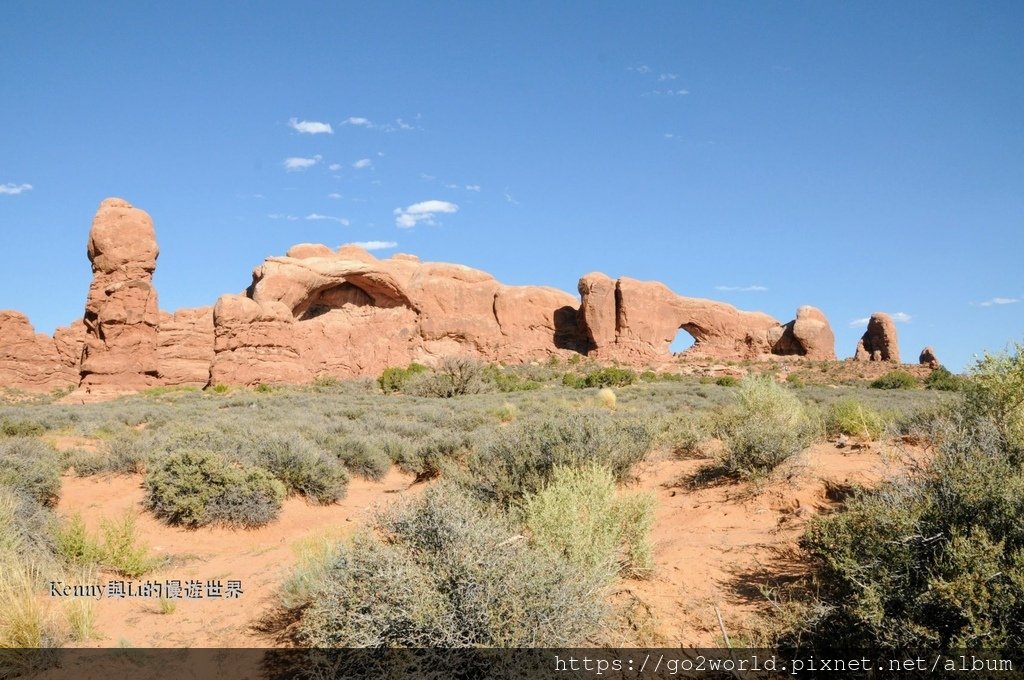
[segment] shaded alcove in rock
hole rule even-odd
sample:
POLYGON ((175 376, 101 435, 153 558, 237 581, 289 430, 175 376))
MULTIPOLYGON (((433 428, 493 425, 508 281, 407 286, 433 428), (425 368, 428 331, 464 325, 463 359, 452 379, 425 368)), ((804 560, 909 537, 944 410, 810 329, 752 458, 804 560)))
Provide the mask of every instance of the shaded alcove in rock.
POLYGON ((342 310, 348 308, 374 307, 382 309, 392 309, 398 307, 411 307, 404 295, 393 287, 377 281, 360 280, 356 281, 350 279, 332 283, 313 291, 292 310, 295 318, 300 321, 307 321, 321 316, 335 310, 342 310))

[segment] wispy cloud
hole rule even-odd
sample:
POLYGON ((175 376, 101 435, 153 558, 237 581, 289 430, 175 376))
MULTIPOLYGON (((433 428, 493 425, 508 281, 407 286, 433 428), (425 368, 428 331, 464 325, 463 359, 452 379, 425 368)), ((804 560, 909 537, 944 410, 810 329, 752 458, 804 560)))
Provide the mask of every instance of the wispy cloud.
POLYGON ((305 170, 317 164, 322 160, 322 156, 318 155, 311 158, 295 157, 286 158, 283 164, 287 171, 294 171, 305 170))
POLYGON ((270 219, 276 220, 297 221, 299 218, 296 216, 285 214, 277 213, 273 213, 266 216, 270 219))
POLYGON ((465 185, 465 189, 469 191, 478 192, 482 191, 481 190, 481 186, 479 185, 474 184, 470 185, 465 185))
POLYGON ((289 126, 293 129, 302 134, 333 134, 332 126, 328 123, 313 121, 300 121, 294 117, 289 120, 289 126))
POLYGON ((365 117, 356 116, 352 116, 345 120, 342 124, 372 130, 377 130, 387 132, 392 132, 400 130, 405 131, 418 129, 413 125, 400 118, 396 119, 394 123, 379 123, 365 117))
POLYGON ((675 90, 669 89, 667 90, 654 90, 643 93, 643 96, 666 96, 668 97, 685 96, 691 93, 685 89, 679 89, 675 90))
POLYGON ((661 73, 658 78, 658 82, 663 82, 675 80, 678 78, 678 75, 673 73, 661 73))
POLYGON ((339 163, 333 163, 328 166, 329 170, 336 172, 341 170, 343 166, 339 163))
POLYGON ((1021 298, 1001 297, 995 297, 977 304, 978 306, 989 307, 1000 305, 1005 305, 1017 303, 1021 301, 1021 298))
POLYGON ((369 251, 378 250, 389 249, 397 247, 398 243, 393 241, 385 241, 373 240, 371 241, 366 241, 352 242, 344 245, 350 245, 357 246, 369 251))
POLYGON ((719 285, 714 288, 719 291, 734 292, 764 292, 768 290, 767 287, 760 285, 736 286, 719 285))
POLYGON ((341 199, 342 197, 341 193, 333 192, 328 194, 328 198, 335 199, 341 199))
POLYGON ((18 184, 8 183, 0 185, 0 195, 18 195, 24 192, 32 190, 33 186, 27 183, 18 184))
POLYGON ((504 190, 504 197, 507 202, 514 205, 520 205, 519 201, 514 198, 507 186, 504 190))
POLYGON ((352 167, 358 169, 362 169, 370 167, 373 165, 372 160, 368 158, 364 158, 356 161, 352 164, 352 167))
POLYGON ((628 67, 627 66, 627 70, 643 74, 647 74, 652 72, 653 70, 652 68, 644 64, 628 67))
MULTIPOLYGON (((907 323, 912 320, 912 316, 909 314, 901 311, 889 314, 889 315, 895 322, 902 323, 907 323)), ((849 327, 853 328, 866 326, 870 322, 870 317, 865 317, 856 319, 849 322, 849 327)))
POLYGON ((394 212, 396 225, 401 228, 411 228, 421 222, 431 225, 436 224, 436 214, 448 214, 456 212, 460 209, 458 205, 450 202, 434 199, 413 204, 405 208, 396 208, 394 212))
POLYGON ((311 213, 303 219, 311 221, 333 221, 347 227, 351 222, 345 218, 326 215, 315 213, 311 213))

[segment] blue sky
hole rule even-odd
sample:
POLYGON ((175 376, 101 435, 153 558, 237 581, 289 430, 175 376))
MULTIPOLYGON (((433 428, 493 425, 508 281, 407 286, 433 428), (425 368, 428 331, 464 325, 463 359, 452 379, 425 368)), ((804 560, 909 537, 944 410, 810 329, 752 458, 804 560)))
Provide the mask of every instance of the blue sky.
POLYGON ((906 359, 930 343, 944 362, 958 370, 976 353, 1024 338, 1024 52, 1022 3, 864 2, 550 3, 120 3, 10 2, 0 22, 0 93, 0 308, 20 309, 45 333, 80 316, 91 274, 85 252, 89 222, 102 198, 119 195, 152 214, 162 251, 156 277, 162 309, 204 305, 248 285, 252 266, 298 242, 379 242, 381 257, 396 251, 483 268, 508 284, 548 284, 573 292, 580 275, 592 271, 663 281, 679 294, 718 299, 788 321, 801 303, 822 307, 834 326, 839 356, 850 356, 871 312, 901 313, 900 342, 906 359))

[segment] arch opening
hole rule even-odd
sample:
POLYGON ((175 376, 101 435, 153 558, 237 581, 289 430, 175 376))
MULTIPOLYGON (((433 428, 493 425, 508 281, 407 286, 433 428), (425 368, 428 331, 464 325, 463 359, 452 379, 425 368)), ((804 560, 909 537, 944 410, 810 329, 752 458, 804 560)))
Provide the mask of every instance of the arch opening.
POLYGON ((335 311, 353 310, 369 307, 387 309, 405 305, 405 301, 401 299, 392 291, 379 286, 367 288, 348 279, 314 291, 303 301, 292 310, 295 318, 300 321, 307 321, 335 311))
POLYGON ((692 348, 696 342, 696 338, 687 330, 685 326, 681 326, 677 331, 674 340, 670 343, 669 350, 671 354, 678 355, 692 348))

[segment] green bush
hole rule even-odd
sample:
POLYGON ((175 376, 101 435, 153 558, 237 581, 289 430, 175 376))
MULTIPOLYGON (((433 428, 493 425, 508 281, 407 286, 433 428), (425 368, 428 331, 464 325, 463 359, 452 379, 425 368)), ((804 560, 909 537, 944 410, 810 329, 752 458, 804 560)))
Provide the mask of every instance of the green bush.
POLYGON ((583 384, 586 387, 619 387, 633 384, 637 379, 637 374, 632 369, 612 366, 599 369, 590 372, 584 377, 583 384))
POLYGON ((971 413, 989 417, 993 420, 1010 443, 1017 447, 1024 447, 1024 345, 1016 343, 1012 352, 986 353, 968 369, 969 379, 965 387, 966 404, 971 413))
POLYGON ((315 590, 298 626, 297 638, 301 644, 316 647, 571 647, 580 643, 600 626, 605 614, 604 591, 565 561, 530 547, 498 517, 492 516, 464 496, 444 486, 434 486, 413 499, 378 516, 373 527, 377 533, 363 532, 339 547, 322 585, 315 590))
POLYGON ((881 389, 911 389, 916 387, 920 384, 917 378, 905 371, 899 370, 894 370, 889 372, 870 383, 870 388, 881 389))
POLYGON ((414 448, 395 450, 401 457, 395 460, 398 466, 404 472, 415 475, 418 481, 434 478, 455 461, 467 450, 468 443, 464 434, 451 429, 445 428, 433 432, 418 442, 414 448))
POLYGON ((468 357, 447 357, 431 373, 419 375, 404 382, 404 388, 408 393, 417 396, 446 398, 479 393, 487 390, 486 375, 486 365, 478 360, 468 357))
POLYGON ((733 376, 728 375, 718 377, 715 381, 715 384, 720 386, 727 387, 734 387, 738 385, 740 381, 733 376))
POLYGON ((609 470, 598 465, 588 465, 578 468, 556 467, 547 488, 525 499, 523 509, 524 525, 530 531, 534 545, 542 550, 564 558, 595 581, 610 583, 619 572, 640 576, 649 575, 653 567, 649 533, 653 524, 655 499, 652 494, 616 494, 614 477, 609 470))
POLYGON ((940 426, 939 449, 931 464, 905 480, 890 481, 874 491, 862 492, 847 501, 845 510, 814 519, 802 544, 818 568, 817 577, 822 604, 815 608, 818 614, 792 633, 805 647, 919 649, 977 649, 1018 650, 1024 639, 1024 509, 1024 475, 1018 455, 1012 451, 994 423, 954 414, 940 426))
POLYGON ((718 463, 722 474, 749 477, 767 473, 810 444, 818 433, 815 423, 801 401, 792 392, 768 377, 746 376, 739 384, 736 403, 724 410, 718 426, 725 451, 718 463))
POLYGON ((383 391, 388 394, 402 391, 405 384, 412 377, 429 371, 427 366, 417 363, 412 363, 405 368, 397 367, 392 367, 386 368, 378 379, 378 383, 383 391))
POLYGON ((0 435, 7 437, 31 437, 38 436, 45 433, 49 429, 39 422, 28 420, 12 420, 4 419, 0 424, 0 435))
POLYGON ((576 373, 568 372, 563 374, 561 384, 566 387, 576 388, 578 389, 586 386, 584 377, 576 373))
POLYGON ((517 373, 491 364, 484 369, 484 379, 489 382, 494 384, 498 391, 505 393, 523 391, 529 391, 538 389, 542 386, 539 381, 529 378, 525 378, 517 373))
POLYGON ((273 434, 257 442, 251 452, 252 460, 260 467, 268 471, 283 484, 289 493, 299 494, 317 503, 333 503, 344 497, 349 480, 346 470, 337 457, 323 450, 296 433, 284 434, 273 434))
POLYGON ((171 523, 193 527, 214 523, 244 526, 262 526, 277 517, 286 493, 285 486, 260 467, 242 468, 217 453, 206 451, 183 451, 170 455, 153 466, 146 476, 147 505, 155 514, 171 523))
POLYGON ((61 468, 58 454, 54 449, 39 439, 19 437, 0 440, 0 485, 6 485, 26 494, 42 504, 49 506, 55 505, 58 499, 61 485, 60 474, 61 468))
POLYGON ((644 422, 617 418, 604 411, 586 411, 553 416, 524 418, 494 433, 474 451, 466 467, 466 482, 481 497, 508 505, 544 488, 557 466, 574 467, 595 463, 608 467, 617 480, 625 479, 634 464, 643 459, 651 444, 651 434, 644 422))
POLYGON ((940 366, 930 373, 924 382, 926 388, 929 389, 943 391, 961 391, 964 387, 964 379, 961 377, 952 373, 944 367, 940 366))
POLYGON ((393 439, 399 438, 388 434, 372 437, 332 433, 325 435, 319 435, 314 438, 324 449, 337 457, 352 474, 371 480, 381 480, 391 468, 393 458, 390 454, 393 439))
POLYGON ((836 435, 841 434, 873 440, 881 436, 887 424, 885 418, 875 410, 863 404, 855 398, 847 397, 836 401, 829 406, 826 416, 826 430, 829 435, 836 435))
POLYGON ((673 414, 662 421, 660 430, 655 438, 659 445, 667 447, 676 455, 680 457, 700 456, 700 445, 712 437, 713 428, 710 418, 704 413, 694 410, 687 410, 679 413, 673 414))

